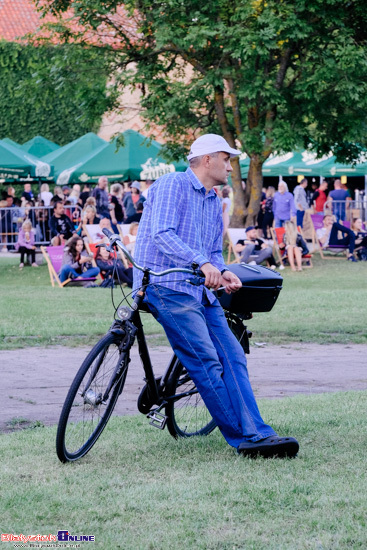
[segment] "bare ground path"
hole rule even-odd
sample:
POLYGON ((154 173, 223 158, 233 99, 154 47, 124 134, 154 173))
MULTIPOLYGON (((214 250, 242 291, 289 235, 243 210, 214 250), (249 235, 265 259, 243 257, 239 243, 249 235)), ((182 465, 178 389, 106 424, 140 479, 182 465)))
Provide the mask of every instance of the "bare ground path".
MULTIPOLYGON (((264 398, 277 398, 292 395, 367 389, 367 345, 340 345, 294 344, 280 346, 268 345, 261 347, 252 346, 248 362, 249 373, 256 396, 264 398)), ((31 348, 0 351, 0 360, 1 386, 3 390, 0 411, 0 432, 8 431, 18 427, 24 427, 34 422, 41 422, 46 425, 53 425, 57 422, 66 393, 76 372, 89 351, 87 348, 68 348, 57 346, 45 348, 31 348), (22 424, 15 419, 25 419, 22 424)), ((120 415, 137 413, 136 401, 143 383, 143 372, 135 346, 124 392, 117 405, 116 412, 120 415)), ((163 346, 151 346, 152 359, 157 375, 163 372, 171 355, 170 348, 163 346)))

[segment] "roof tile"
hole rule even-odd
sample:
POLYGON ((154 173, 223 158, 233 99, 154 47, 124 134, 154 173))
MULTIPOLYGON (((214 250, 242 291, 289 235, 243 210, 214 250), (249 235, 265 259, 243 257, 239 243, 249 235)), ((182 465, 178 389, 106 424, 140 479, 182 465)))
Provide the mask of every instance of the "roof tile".
POLYGON ((13 41, 21 37, 30 32, 34 32, 40 25, 40 17, 36 10, 34 3, 30 0, 0 0, 0 39, 4 39, 9 41, 13 41))

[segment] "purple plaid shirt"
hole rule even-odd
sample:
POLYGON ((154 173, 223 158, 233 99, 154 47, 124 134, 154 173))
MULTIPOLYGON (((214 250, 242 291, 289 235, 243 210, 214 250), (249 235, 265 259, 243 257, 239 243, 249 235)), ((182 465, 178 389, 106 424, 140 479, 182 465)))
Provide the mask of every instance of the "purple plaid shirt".
MULTIPOLYGON (((184 173, 176 172, 162 176, 151 186, 140 223, 135 248, 134 258, 139 265, 150 268, 156 272, 175 267, 191 268, 193 262, 201 266, 205 263, 209 262, 221 271, 225 268, 222 252, 222 241, 223 225, 220 201, 213 189, 207 193, 205 188, 189 167, 184 173)), ((184 292, 191 295, 201 302, 204 286, 194 286, 186 282, 192 276, 182 273, 173 273, 163 277, 151 277, 151 281, 173 290, 184 292)), ((143 273, 138 270, 134 269, 134 291, 141 286, 143 273)), ((211 292, 206 290, 209 299, 212 303, 215 298, 211 292)))

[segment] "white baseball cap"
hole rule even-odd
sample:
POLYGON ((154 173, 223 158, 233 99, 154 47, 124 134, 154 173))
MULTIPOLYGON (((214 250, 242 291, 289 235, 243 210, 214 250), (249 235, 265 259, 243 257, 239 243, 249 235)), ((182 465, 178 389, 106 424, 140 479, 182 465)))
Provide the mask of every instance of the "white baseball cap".
POLYGON ((241 151, 231 148, 227 142, 222 136, 215 134, 206 134, 201 136, 192 143, 189 154, 187 158, 189 161, 193 158, 200 156, 214 153, 221 152, 229 153, 231 157, 237 156, 241 154, 241 151))

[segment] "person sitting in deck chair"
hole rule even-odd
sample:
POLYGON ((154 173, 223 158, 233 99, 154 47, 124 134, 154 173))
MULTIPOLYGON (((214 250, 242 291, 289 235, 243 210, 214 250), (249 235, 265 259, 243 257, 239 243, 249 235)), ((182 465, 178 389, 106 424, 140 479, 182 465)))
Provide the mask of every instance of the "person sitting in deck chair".
POLYGON ((235 246, 235 251, 241 253, 241 257, 240 260, 251 265, 258 265, 267 260, 273 270, 276 268, 276 263, 272 253, 272 247, 268 245, 261 239, 257 237, 257 231, 254 226, 250 226, 245 230, 246 234, 244 240, 239 240, 235 246), (251 261, 249 261, 251 256, 255 258, 251 261))
POLYGON ((99 267, 93 267, 91 261, 91 257, 85 249, 83 239, 77 235, 76 235, 68 241, 66 248, 65 246, 63 260, 63 264, 59 274, 60 281, 63 282, 69 278, 73 279, 90 278, 97 277, 100 271, 99 267))
POLYGON ((322 248, 339 245, 342 247, 348 247, 349 252, 347 260, 354 262, 357 261, 353 255, 355 247, 355 235, 352 230, 334 221, 334 217, 328 213, 323 219, 323 227, 316 230, 316 234, 322 248), (338 237, 339 230, 344 235, 342 239, 338 237))

